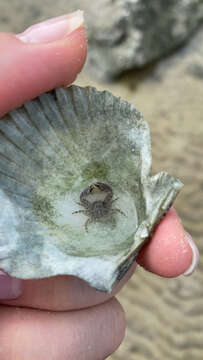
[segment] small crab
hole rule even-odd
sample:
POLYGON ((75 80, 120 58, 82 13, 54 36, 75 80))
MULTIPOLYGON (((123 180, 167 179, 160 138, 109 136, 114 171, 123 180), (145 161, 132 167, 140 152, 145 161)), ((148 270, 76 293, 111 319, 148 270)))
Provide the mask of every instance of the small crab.
POLYGON ((113 199, 113 193, 112 189, 109 185, 102 183, 98 182, 91 185, 86 188, 80 195, 80 201, 79 205, 85 207, 85 210, 74 211, 73 214, 83 213, 88 216, 88 218, 85 223, 85 229, 88 233, 88 225, 93 222, 102 221, 111 217, 115 213, 119 213, 126 216, 120 209, 115 208, 111 208, 113 203, 119 198, 113 199), (87 200, 88 196, 93 195, 93 197, 98 194, 102 194, 103 192, 105 196, 103 200, 99 200, 91 201, 87 200))

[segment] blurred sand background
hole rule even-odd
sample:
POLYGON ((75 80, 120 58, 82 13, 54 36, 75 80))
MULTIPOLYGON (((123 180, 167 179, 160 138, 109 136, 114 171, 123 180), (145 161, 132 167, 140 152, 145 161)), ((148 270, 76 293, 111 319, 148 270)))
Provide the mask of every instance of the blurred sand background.
MULTIPOLYGON (((143 114, 150 126, 151 130, 153 154, 153 174, 165 169, 172 175, 176 176, 186 185, 177 199, 175 206, 183 220, 184 226, 192 235, 200 249, 200 263, 196 272, 190 278, 182 277, 175 279, 163 279, 146 272, 140 268, 119 295, 119 299, 126 311, 127 321, 127 331, 125 340, 118 350, 108 359, 115 360, 127 359, 132 360, 203 360, 203 354, 203 189, 203 44, 203 28, 200 29, 185 46, 169 57, 141 71, 132 71, 113 83, 99 83, 84 71, 75 82, 81 85, 92 85, 100 89, 106 89, 134 104, 143 114)), ((49 17, 60 15, 69 11, 68 1, 41 0, 0 0, 0 31, 6 31, 21 32, 29 25, 49 17)))

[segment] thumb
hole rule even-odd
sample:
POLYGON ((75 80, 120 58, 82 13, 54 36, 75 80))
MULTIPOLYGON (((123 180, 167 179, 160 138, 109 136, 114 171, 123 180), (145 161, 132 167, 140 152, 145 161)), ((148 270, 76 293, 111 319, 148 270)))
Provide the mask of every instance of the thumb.
POLYGON ((36 25, 32 26, 23 33, 16 35, 9 33, 0 33, 0 76, 1 80, 0 85, 0 116, 12 109, 37 96, 56 87, 68 85, 73 82, 80 71, 85 61, 87 44, 86 43, 85 32, 83 26, 83 14, 80 10, 76 12, 46 21, 36 25))
POLYGON ((6 300, 15 299, 21 295, 22 291, 22 281, 19 279, 18 279, 11 277, 2 271, 0 269, 0 300, 6 300))

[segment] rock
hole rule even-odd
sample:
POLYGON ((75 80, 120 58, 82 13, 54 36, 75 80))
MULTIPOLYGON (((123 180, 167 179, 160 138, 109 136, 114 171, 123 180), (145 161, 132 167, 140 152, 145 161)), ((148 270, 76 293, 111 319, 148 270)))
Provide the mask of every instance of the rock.
POLYGON ((146 0, 97 0, 94 4, 88 0, 80 2, 82 8, 87 10, 88 33, 89 43, 89 50, 87 67, 90 72, 100 78, 112 79, 125 71, 136 67, 140 68, 153 61, 168 54, 187 39, 196 28, 203 17, 203 5, 201 0, 172 0, 168 1, 156 0, 152 1, 146 0))

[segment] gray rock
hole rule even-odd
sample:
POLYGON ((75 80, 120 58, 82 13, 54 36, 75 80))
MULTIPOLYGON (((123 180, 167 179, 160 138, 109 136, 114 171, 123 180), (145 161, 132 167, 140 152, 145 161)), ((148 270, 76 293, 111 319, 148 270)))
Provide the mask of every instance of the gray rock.
POLYGON ((178 46, 183 43, 196 28, 203 16, 203 4, 201 0, 172 0, 168 1, 156 0, 152 1, 146 0, 98 0, 90 5, 90 0, 77 2, 81 4, 81 8, 87 10, 88 34, 89 41, 88 70, 100 78, 112 78, 127 70, 137 67, 141 67, 163 56, 168 54, 178 46))

